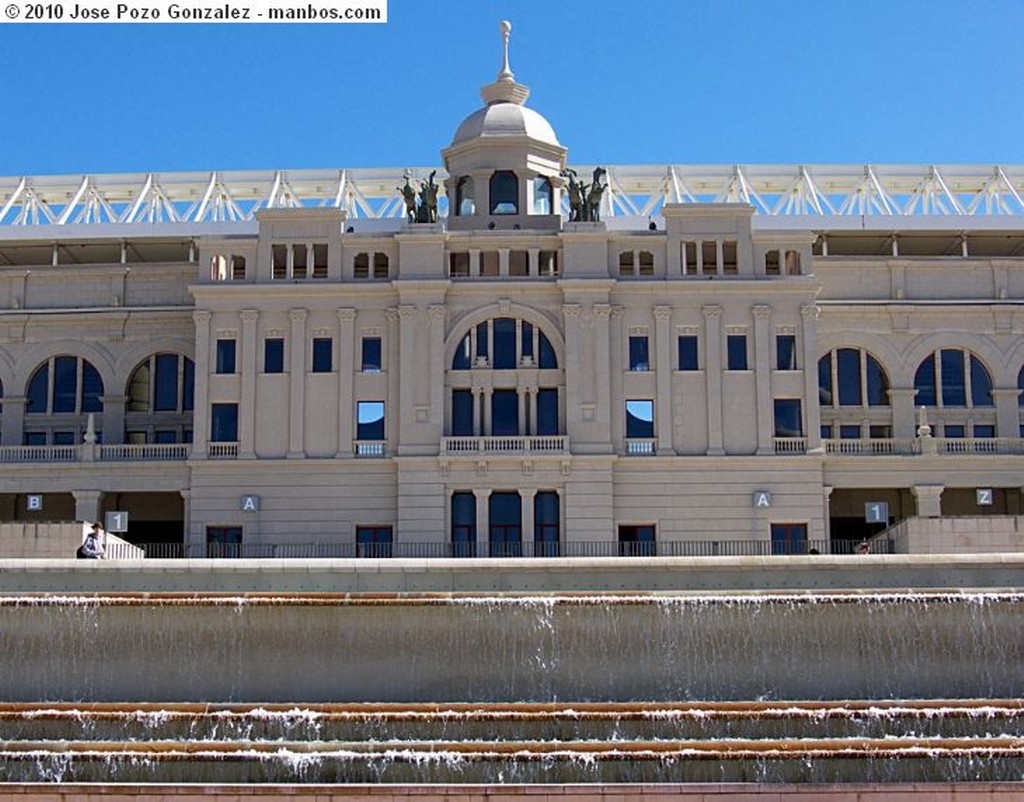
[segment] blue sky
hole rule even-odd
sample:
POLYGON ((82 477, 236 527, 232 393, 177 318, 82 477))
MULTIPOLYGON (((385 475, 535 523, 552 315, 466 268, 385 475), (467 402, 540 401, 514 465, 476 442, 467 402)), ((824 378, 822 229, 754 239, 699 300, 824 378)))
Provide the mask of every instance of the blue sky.
POLYGON ((1024 1, 949 2, 945 0, 860 0, 856 2, 749 0, 620 0, 390 0, 387 25, 0 25, 0 48, 5 66, 0 92, 0 175, 210 170, 425 166, 437 164, 459 121, 480 105, 479 86, 493 80, 500 63, 499 19, 513 21, 511 60, 517 80, 531 87, 530 105, 550 119, 572 162, 613 164, 682 163, 1024 163, 1024 1))

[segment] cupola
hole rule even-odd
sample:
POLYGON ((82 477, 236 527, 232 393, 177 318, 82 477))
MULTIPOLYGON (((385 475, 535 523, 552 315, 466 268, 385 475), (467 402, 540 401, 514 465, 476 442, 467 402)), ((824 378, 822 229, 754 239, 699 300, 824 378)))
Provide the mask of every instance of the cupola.
POLYGON ((494 82, 481 88, 484 106, 471 114, 457 128, 451 145, 441 152, 448 175, 449 229, 557 229, 561 221, 558 211, 562 180, 560 174, 566 163, 566 149, 560 145, 552 126, 541 114, 525 106, 530 88, 516 82, 509 64, 510 22, 502 21, 499 27, 502 38, 502 66, 494 82))

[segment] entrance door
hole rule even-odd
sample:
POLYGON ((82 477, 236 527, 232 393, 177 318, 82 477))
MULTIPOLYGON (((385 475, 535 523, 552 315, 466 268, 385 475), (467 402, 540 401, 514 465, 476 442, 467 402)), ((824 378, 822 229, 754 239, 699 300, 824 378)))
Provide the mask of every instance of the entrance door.
POLYGON ((208 526, 206 530, 207 550, 207 557, 216 558, 237 558, 242 556, 242 527, 232 526, 208 526))
POLYGON ((491 494, 489 500, 489 540, 491 557, 507 557, 522 556, 521 499, 518 492, 497 492, 491 494))
POLYGON ((391 526, 356 526, 357 556, 369 558, 390 558, 392 554, 393 535, 391 526))
POLYGON ((807 523, 783 523, 771 525, 772 554, 778 555, 807 554, 807 523))
POLYGON ((618 530, 619 556, 656 556, 655 525, 620 525, 618 530))

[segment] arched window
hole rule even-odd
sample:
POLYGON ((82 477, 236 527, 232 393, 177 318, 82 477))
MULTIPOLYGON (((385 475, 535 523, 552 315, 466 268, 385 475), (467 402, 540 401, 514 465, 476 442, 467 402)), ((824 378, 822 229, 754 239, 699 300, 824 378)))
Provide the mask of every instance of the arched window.
POLYGON ((532 214, 539 215, 548 215, 552 214, 552 199, 553 195, 551 183, 546 177, 538 176, 533 179, 533 185, 532 214))
POLYGON ((1018 390, 1020 391, 1018 394, 1018 405, 1024 407, 1024 368, 1023 366, 1018 374, 1017 382, 1018 390))
POLYGON ((464 176, 459 179, 456 186, 456 216, 470 216, 475 214, 475 183, 473 178, 469 176, 464 176))
POLYGON ((27 414, 77 414, 103 411, 103 383, 98 371, 86 360, 70 356, 58 356, 50 359, 38 367, 29 381, 26 393, 27 401, 25 410, 27 414))
POLYGON ((916 371, 914 384, 916 392, 915 405, 929 407, 994 407, 991 376, 982 362, 970 352, 959 349, 940 349, 923 360, 916 371))
POLYGON ((507 370, 519 367, 538 367, 542 369, 558 369, 557 359, 554 349, 546 335, 527 321, 520 321, 513 318, 495 318, 479 324, 466 334, 455 351, 451 366, 452 370, 467 370, 488 367, 497 370, 507 370), (517 328, 521 336, 516 337, 517 328))
POLYGON ((858 349, 842 348, 828 353, 820 359, 818 364, 819 386, 819 401, 822 406, 889 406, 889 380, 881 364, 871 354, 858 349))
POLYGON ((518 180, 515 172, 504 170, 494 172, 490 180, 490 215, 513 215, 518 214, 518 180))
POLYGON ((165 444, 192 442, 192 412, 194 406, 195 371, 193 361, 187 357, 172 353, 158 353, 150 356, 136 367, 130 376, 126 389, 125 442, 138 445, 150 443, 165 444))

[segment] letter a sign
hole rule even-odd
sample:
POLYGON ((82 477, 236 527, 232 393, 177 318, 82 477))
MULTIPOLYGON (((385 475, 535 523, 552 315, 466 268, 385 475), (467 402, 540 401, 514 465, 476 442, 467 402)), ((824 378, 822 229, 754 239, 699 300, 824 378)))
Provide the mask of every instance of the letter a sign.
POLYGON ((771 508, 771 493, 768 491, 755 491, 753 494, 753 506, 756 508, 771 508))
POLYGON ((255 495, 243 495, 241 498, 241 503, 240 507, 242 512, 257 512, 259 509, 259 496, 255 495))

